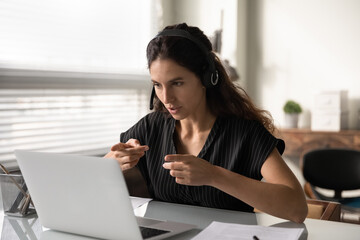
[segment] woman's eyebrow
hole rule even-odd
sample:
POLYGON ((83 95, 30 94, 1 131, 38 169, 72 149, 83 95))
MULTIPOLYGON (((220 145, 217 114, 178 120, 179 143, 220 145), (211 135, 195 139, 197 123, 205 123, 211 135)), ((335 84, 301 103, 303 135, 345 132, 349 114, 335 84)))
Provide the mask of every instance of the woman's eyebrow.
POLYGON ((183 79, 182 77, 177 77, 175 78, 170 80, 169 82, 175 82, 180 80, 184 80, 183 79))
MULTIPOLYGON (((175 78, 168 81, 168 82, 172 83, 173 82, 180 81, 178 80, 183 80, 183 77, 177 77, 175 78)), ((155 83, 159 83, 155 80, 151 79, 152 82, 155 83)))

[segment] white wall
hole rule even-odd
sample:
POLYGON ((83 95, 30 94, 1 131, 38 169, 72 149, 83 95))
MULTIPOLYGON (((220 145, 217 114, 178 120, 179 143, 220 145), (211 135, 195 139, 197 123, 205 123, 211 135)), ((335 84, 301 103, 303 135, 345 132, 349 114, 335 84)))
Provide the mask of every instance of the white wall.
POLYGON ((271 112, 277 125, 282 127, 284 118, 282 108, 287 99, 297 100, 302 106, 304 111, 300 118, 300 127, 310 127, 312 105, 315 94, 321 91, 330 90, 348 90, 350 112, 349 117, 349 125, 351 129, 359 128, 358 123, 360 104, 360 0, 225 0, 162 0, 164 8, 164 25, 185 22, 191 25, 199 26, 206 34, 211 35, 220 25, 220 11, 224 10, 224 28, 222 57, 230 60, 236 67, 241 77, 240 84, 245 87, 251 98, 261 107, 271 112))
POLYGON ((246 56, 245 52, 246 46, 245 42, 246 18, 246 13, 245 9, 246 4, 246 0, 236 1, 238 0, 180 0, 162 0, 163 12, 164 19, 163 26, 185 22, 189 25, 196 26, 203 30, 206 35, 210 37, 214 35, 215 30, 219 30, 221 27, 221 12, 223 12, 223 29, 221 57, 230 61, 230 64, 235 67, 241 76, 241 80, 245 78, 246 70, 245 66, 246 56), (238 16, 238 10, 239 6, 243 13, 238 16), (240 36, 239 33, 243 33, 240 36))
POLYGON ((277 125, 283 125, 283 116, 282 107, 287 99, 293 99, 299 102, 305 111, 302 115, 300 121, 300 127, 310 127, 310 111, 312 107, 314 95, 320 91, 337 89, 348 90, 349 97, 350 117, 349 125, 351 129, 358 128, 358 121, 360 105, 360 1, 356 0, 253 0, 248 2, 248 55, 247 59, 248 81, 248 91, 258 104, 271 112, 277 125))

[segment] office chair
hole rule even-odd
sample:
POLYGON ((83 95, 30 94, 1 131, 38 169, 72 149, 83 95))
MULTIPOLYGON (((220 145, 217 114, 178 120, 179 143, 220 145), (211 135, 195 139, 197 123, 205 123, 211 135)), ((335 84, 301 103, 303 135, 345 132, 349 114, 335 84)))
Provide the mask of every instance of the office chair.
POLYGON ((341 203, 342 209, 342 213, 347 212, 355 212, 360 214, 360 195, 356 197, 343 197, 343 191, 350 190, 360 190, 360 151, 345 149, 315 149, 317 150, 312 150, 304 154, 301 163, 302 171, 305 181, 304 189, 305 193, 309 198, 329 201, 333 201, 341 203), (320 188, 334 191, 334 195, 330 197, 319 192, 317 188, 320 188))

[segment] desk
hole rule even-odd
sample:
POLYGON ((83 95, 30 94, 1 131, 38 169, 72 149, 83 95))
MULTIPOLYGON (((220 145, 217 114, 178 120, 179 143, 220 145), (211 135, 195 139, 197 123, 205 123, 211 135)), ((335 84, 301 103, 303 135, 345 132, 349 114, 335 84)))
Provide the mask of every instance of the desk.
MULTIPOLYGON (((264 226, 271 226, 305 228, 305 232, 301 239, 305 239, 314 240, 319 239, 336 240, 340 239, 345 240, 352 240, 359 239, 360 233, 360 225, 318 220, 308 218, 303 224, 298 224, 274 217, 264 213, 246 213, 242 212, 207 208, 154 201, 152 201, 146 206, 145 217, 183 222, 197 225, 199 228, 167 239, 171 240, 190 239, 197 234, 214 220, 224 222, 246 224, 256 224, 264 226)), ((7 217, 1 212, 0 223, 3 229, 2 236, 2 240, 23 239, 28 239, 35 240, 39 239, 42 229, 37 218, 12 219, 22 227, 27 230, 31 229, 30 233, 33 237, 23 238, 17 237, 14 228, 15 224, 10 224, 7 217), (11 238, 11 234, 16 236, 11 238), (24 222, 26 226, 24 227, 24 222)), ((58 235, 50 239, 75 240, 90 240, 90 238, 76 236, 68 234, 54 233, 58 235)))

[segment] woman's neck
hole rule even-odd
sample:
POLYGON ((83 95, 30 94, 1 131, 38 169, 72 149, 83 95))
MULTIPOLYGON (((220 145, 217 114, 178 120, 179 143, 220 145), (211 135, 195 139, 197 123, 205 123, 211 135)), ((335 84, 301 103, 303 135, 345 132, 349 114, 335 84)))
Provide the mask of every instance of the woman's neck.
POLYGON ((208 110, 201 114, 197 114, 196 116, 189 117, 185 119, 179 121, 178 120, 176 125, 177 133, 181 136, 191 136, 199 134, 210 131, 216 119, 216 116, 212 114, 212 113, 208 110))
POLYGON ((174 136, 174 139, 177 151, 180 154, 190 154, 196 156, 199 154, 205 143, 216 120, 216 116, 211 114, 195 119, 187 119, 181 120, 176 122, 176 132, 174 136))

